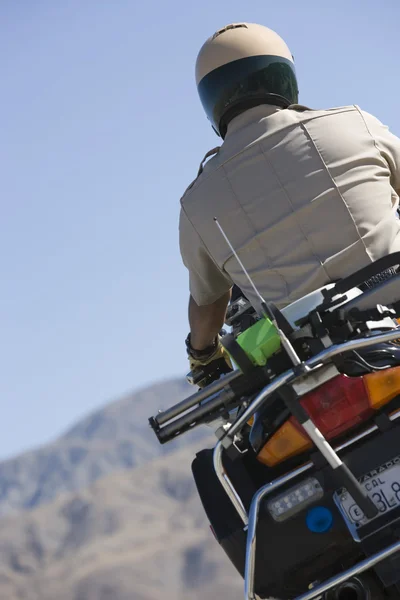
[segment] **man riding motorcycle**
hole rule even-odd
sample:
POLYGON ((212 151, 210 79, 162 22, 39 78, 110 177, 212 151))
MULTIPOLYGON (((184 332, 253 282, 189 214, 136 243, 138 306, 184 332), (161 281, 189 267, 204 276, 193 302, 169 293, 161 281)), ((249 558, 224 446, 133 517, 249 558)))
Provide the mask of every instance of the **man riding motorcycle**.
POLYGON ((311 109, 298 104, 298 88, 293 56, 286 44, 274 31, 258 24, 238 23, 222 28, 206 41, 199 53, 196 64, 196 81, 201 102, 214 130, 223 140, 222 146, 208 152, 201 164, 197 177, 182 196, 179 230, 181 256, 189 274, 190 287, 189 316, 190 331, 186 343, 191 371, 223 358, 232 366, 219 338, 234 284, 239 287, 258 311, 260 302, 216 224, 217 219, 262 296, 280 308, 314 290, 342 278, 385 255, 400 250, 400 222, 397 217, 400 189, 400 141, 377 119, 354 105, 324 110, 311 109))

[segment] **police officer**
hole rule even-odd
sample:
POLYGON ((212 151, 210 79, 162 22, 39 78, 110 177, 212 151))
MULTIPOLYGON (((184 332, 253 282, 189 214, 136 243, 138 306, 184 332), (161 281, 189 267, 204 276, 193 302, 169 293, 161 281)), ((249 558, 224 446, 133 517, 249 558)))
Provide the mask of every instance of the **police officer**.
POLYGON ((239 286, 258 311, 259 301, 213 219, 217 218, 263 297, 281 307, 318 288, 346 276, 382 256, 400 250, 400 223, 397 217, 400 189, 400 141, 378 120, 355 105, 323 110, 314 110, 298 104, 298 86, 293 58, 288 46, 274 31, 258 24, 238 23, 222 28, 206 41, 199 53, 196 64, 196 81, 203 108, 215 131, 223 140, 221 146, 207 153, 196 179, 182 196, 179 230, 182 259, 189 272, 190 291, 189 310, 190 333, 186 341, 191 370, 224 357, 231 368, 229 360, 219 341, 219 332, 223 324, 233 285, 239 286))

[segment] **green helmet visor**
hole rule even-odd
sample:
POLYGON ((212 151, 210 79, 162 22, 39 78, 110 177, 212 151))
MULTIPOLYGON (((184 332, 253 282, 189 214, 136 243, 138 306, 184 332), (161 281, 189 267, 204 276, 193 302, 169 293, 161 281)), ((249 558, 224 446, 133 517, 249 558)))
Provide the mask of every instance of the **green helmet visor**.
POLYGON ((297 80, 294 65, 291 61, 279 56, 263 55, 240 59, 226 64, 210 72, 198 83, 198 92, 204 109, 208 118, 217 132, 224 138, 226 131, 226 125, 220 123, 228 111, 241 104, 245 105, 246 102, 256 104, 267 100, 271 105, 275 96, 277 105, 289 105, 298 103, 298 91, 297 80))

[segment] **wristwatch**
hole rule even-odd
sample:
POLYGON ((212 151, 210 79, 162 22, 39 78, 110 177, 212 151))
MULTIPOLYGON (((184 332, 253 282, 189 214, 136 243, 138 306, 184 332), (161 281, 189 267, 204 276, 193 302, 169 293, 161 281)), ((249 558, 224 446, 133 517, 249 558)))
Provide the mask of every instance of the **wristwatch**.
POLYGON ((188 355, 190 355, 193 359, 197 360, 201 360, 207 358, 213 354, 217 348, 219 343, 219 339, 218 334, 212 344, 204 349, 200 350, 193 349, 190 342, 190 332, 185 341, 186 346, 188 355))

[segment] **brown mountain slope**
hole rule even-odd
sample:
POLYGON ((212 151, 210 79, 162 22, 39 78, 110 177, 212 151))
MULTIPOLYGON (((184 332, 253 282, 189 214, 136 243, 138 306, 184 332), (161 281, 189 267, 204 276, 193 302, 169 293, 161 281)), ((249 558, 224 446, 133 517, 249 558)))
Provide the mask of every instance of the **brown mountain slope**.
POLYGON ((214 600, 238 600, 243 597, 243 582, 212 536, 192 480, 190 465, 197 450, 214 444, 215 438, 207 427, 199 428, 164 446, 160 446, 148 425, 148 417, 193 393, 193 388, 180 378, 154 385, 105 406, 85 418, 52 443, 0 464, 0 600, 214 600))
POLYGON ((173 600, 238 600, 244 596, 242 580, 228 561, 211 534, 191 479, 190 464, 198 443, 155 460, 140 467, 110 475, 78 492, 64 494, 51 503, 0 521, 0 600, 173 600))
POLYGON ((140 466, 160 456, 169 454, 185 446, 191 441, 197 440, 200 446, 206 438, 210 439, 210 429, 200 428, 164 446, 160 446, 148 424, 148 417, 156 413, 158 409, 167 407, 194 393, 195 389, 183 379, 175 379, 148 387, 109 404, 89 415, 52 443, 4 462, 0 463, 0 517, 24 509, 31 509, 53 500, 61 493, 79 490, 102 478, 122 469, 129 470, 140 466))

